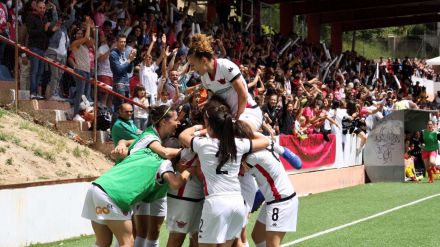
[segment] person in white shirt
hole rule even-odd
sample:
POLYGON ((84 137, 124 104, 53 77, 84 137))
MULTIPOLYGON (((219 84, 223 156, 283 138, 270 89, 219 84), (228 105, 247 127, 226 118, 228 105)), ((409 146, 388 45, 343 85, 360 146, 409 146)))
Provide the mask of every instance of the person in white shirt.
POLYGON ((253 130, 258 130, 262 124, 263 116, 261 110, 256 103, 248 91, 246 82, 241 74, 238 66, 232 62, 226 59, 218 59, 214 57, 214 52, 211 46, 212 38, 202 34, 196 34, 192 39, 188 53, 188 60, 194 69, 201 75, 202 85, 214 94, 218 95, 226 101, 231 109, 234 118, 238 120, 242 120, 249 124, 253 130))
MULTIPOLYGON (((137 128, 143 130, 145 129, 147 124, 148 118, 148 111, 138 106, 134 105, 133 107, 134 113, 134 122, 137 128)), ((148 97, 147 99, 145 89, 143 86, 139 85, 135 87, 134 92, 134 96, 133 101, 137 103, 141 104, 147 107, 149 106, 148 97)))
MULTIPOLYGON (((116 42, 111 41, 107 40, 107 37, 102 33, 99 38, 100 44, 98 51, 98 68, 97 73, 98 77, 98 81, 104 84, 100 84, 108 89, 112 89, 113 79, 113 74, 111 70, 110 65, 109 56, 112 49, 116 47, 116 42)), ((108 93, 103 91, 104 90, 99 90, 99 98, 101 103, 111 108, 112 100, 108 93)))
POLYGON ((248 153, 254 150, 261 150, 267 147, 269 143, 268 139, 261 135, 256 136, 255 139, 250 140, 245 138, 235 138, 234 125, 241 125, 245 128, 250 128, 247 124, 242 121, 237 121, 233 123, 229 107, 215 102, 209 102, 205 105, 204 114, 206 129, 200 130, 203 126, 199 125, 184 130, 180 135, 179 139, 184 146, 190 147, 199 157, 203 181, 205 197, 200 223, 199 236, 199 247, 213 247, 222 244, 222 246, 231 246, 233 242, 240 234, 245 222, 245 207, 238 178, 241 160, 244 154, 248 153), (208 134, 205 138, 199 136, 208 134))
MULTIPOLYGON (((157 98, 158 84, 158 74, 155 72, 159 69, 158 65, 162 62, 164 54, 164 49, 162 49, 162 53, 156 61, 153 61, 153 58, 151 54, 152 49, 157 40, 156 34, 154 32, 152 38, 152 42, 151 42, 147 52, 143 55, 143 60, 140 65, 139 76, 140 84, 144 86, 146 90, 146 92, 149 96, 150 100, 150 105, 156 105, 155 103, 157 98)), ((166 42, 166 36, 162 36, 162 43, 165 44, 166 42)))

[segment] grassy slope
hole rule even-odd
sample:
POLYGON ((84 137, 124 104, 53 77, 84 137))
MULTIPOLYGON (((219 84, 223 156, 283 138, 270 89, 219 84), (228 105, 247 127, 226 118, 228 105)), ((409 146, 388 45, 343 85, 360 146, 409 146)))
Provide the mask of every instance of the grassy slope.
POLYGON ((70 179, 75 178, 93 177, 98 176, 113 165, 113 162, 109 160, 102 154, 79 144, 50 130, 50 129, 34 123, 12 112, 0 108, 0 185, 5 184, 12 184, 50 180, 70 179))

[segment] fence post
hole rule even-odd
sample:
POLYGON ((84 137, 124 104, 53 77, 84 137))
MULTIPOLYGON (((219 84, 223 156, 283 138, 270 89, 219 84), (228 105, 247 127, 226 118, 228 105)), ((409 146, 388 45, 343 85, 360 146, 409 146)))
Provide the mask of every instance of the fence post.
POLYGON ((97 124, 98 106, 98 85, 97 87, 98 82, 97 77, 98 61, 98 57, 99 39, 98 35, 99 33, 98 26, 95 26, 95 53, 94 60, 95 58, 94 69, 94 113, 93 130, 94 142, 96 145, 97 139, 97 124))
MULTIPOLYGON (((16 45, 15 48, 15 52, 14 57, 15 55, 14 74, 16 84, 15 93, 15 110, 17 114, 18 112, 18 107, 19 87, 19 64, 18 57, 19 49, 16 45)), ((15 0, 15 41, 18 45, 18 35, 19 31, 18 18, 18 0, 15 0)))

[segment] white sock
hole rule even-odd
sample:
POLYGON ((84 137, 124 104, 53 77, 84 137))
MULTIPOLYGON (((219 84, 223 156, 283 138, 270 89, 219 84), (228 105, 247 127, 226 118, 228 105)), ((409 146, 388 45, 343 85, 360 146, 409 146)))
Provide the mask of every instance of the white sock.
POLYGON ((258 244, 256 244, 256 247, 266 247, 266 241, 264 241, 258 244))
POLYGON ((134 241, 134 247, 146 247, 147 245, 147 240, 144 238, 142 238, 138 236, 137 235, 134 241))
POLYGON ((115 241, 113 246, 115 247, 119 247, 119 243, 116 238, 115 240, 114 238, 115 241))
POLYGON ((249 247, 249 242, 246 242, 242 244, 246 247, 249 247))
POLYGON ((100 247, 100 246, 95 244, 91 247, 100 247))
POLYGON ((159 247, 159 241, 158 239, 156 240, 146 240, 146 247, 159 247))

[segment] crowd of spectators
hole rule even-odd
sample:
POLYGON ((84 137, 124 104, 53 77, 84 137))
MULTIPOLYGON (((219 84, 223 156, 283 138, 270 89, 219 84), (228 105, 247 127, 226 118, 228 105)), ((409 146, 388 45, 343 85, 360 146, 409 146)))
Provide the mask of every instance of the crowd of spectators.
MULTIPOLYGON (((165 1, 158 2, 154 1, 107 0, 101 1, 87 0, 83 1, 73 0, 25 1, 19 0, 18 15, 15 14, 15 1, 0 0, 0 34, 15 40, 15 17, 19 20, 19 42, 29 47, 32 51, 73 68, 79 74, 87 78, 93 77, 95 56, 98 57, 97 75, 100 82, 108 88, 133 99, 146 107, 164 104, 175 106, 179 113, 179 119, 183 126, 200 120, 200 109, 208 96, 208 92, 199 86, 201 77, 192 71, 186 59, 189 44, 194 33, 200 32, 213 36, 213 47, 218 58, 227 58, 237 64, 248 84, 249 91, 261 107, 264 114, 263 132, 267 135, 294 135, 304 140, 311 133, 322 133, 327 142, 329 133, 344 135, 348 133, 357 135, 362 139, 360 150, 365 142, 366 135, 376 122, 394 110, 405 109, 437 109, 440 105, 440 93, 429 103, 426 89, 412 79, 412 75, 438 80, 438 75, 426 65, 425 60, 405 58, 369 60, 353 52, 347 51, 342 54, 334 54, 320 44, 312 45, 292 33, 284 36, 279 34, 271 35, 260 34, 258 30, 251 32, 242 32, 236 18, 209 23, 198 20, 188 14, 188 8, 174 8, 165 1), (94 32, 98 26, 98 47, 95 47, 94 32)), ((83 97, 92 102, 93 89, 90 84, 74 77, 23 53, 20 57, 21 88, 29 89, 33 99, 69 100, 73 106, 72 119, 79 119, 80 107, 83 97)), ((103 91, 98 91, 99 103, 112 109, 116 116, 120 111, 126 118, 126 109, 120 107, 123 101, 103 91)), ((133 119, 138 129, 144 129, 148 117, 148 110, 133 106, 133 119)), ((13 64, 10 47, 0 44, 0 62, 12 70, 13 64)))

